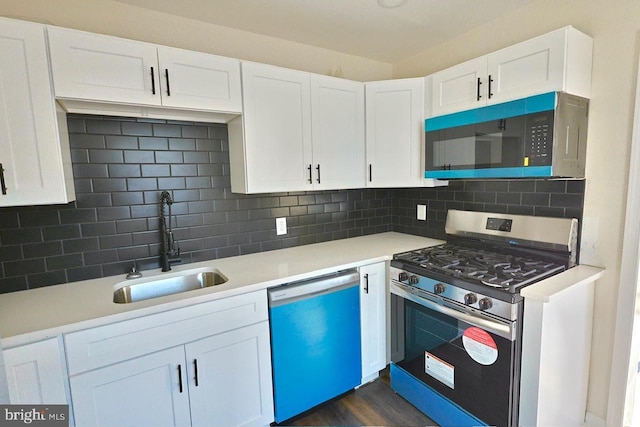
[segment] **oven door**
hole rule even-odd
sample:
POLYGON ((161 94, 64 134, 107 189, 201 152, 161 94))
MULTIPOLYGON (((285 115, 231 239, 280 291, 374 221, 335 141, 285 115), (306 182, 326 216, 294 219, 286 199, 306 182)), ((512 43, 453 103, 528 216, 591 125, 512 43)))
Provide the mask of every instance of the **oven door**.
MULTIPOLYGON (((395 365, 392 369, 392 387, 394 382, 394 371, 425 387, 423 395, 432 393, 454 404, 443 410, 447 405, 435 404, 436 400, 431 400, 422 410, 440 424, 460 424, 466 412, 487 425, 502 426, 516 426, 519 379, 519 359, 520 347, 515 323, 503 323, 487 317, 481 317, 470 311, 465 312, 454 306, 450 307, 423 297, 407 286, 392 282, 392 339, 396 346, 392 359, 395 365)), ((478 425, 471 418, 468 425, 478 425)))

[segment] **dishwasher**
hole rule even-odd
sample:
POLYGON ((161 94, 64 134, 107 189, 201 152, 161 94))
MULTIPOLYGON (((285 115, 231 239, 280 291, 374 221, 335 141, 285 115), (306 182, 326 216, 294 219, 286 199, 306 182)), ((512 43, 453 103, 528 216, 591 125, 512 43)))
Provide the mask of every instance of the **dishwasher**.
POLYGON ((268 290, 271 337, 275 415, 275 422, 280 423, 302 413, 311 408, 357 387, 361 381, 361 359, 359 273, 353 269, 302 281, 279 286, 268 290))

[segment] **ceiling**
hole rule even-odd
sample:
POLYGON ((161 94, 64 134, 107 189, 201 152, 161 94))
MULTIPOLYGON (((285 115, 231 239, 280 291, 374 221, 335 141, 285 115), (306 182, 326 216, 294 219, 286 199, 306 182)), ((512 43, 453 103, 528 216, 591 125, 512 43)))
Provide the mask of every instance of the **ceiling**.
POLYGON ((179 0, 115 0, 122 3, 178 16, 350 54, 390 63, 396 62, 453 38, 502 15, 509 13, 535 0, 179 0), (386 8, 380 6, 379 2, 404 3, 398 7, 386 8))

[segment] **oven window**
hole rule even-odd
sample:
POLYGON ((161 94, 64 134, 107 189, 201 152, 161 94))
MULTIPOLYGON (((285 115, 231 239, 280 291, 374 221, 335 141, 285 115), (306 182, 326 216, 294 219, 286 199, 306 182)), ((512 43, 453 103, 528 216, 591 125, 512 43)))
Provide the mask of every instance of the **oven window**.
POLYGON ((489 425, 508 426, 513 414, 513 404, 516 400, 517 386, 514 376, 519 370, 514 364, 515 343, 485 330, 427 308, 408 300, 404 300, 404 348, 402 360, 395 363, 400 367, 489 425))

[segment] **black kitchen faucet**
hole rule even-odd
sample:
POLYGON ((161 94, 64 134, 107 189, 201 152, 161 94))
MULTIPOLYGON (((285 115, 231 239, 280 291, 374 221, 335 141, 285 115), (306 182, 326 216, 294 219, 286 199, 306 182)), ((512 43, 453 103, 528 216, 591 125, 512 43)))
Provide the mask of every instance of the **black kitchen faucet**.
POLYGON ((171 264, 181 262, 179 245, 176 241, 172 231, 171 222, 172 218, 171 209, 173 202, 172 198, 168 191, 162 191, 160 198, 160 219, 161 245, 160 264, 163 272, 171 271, 171 264), (168 215, 165 216, 165 203, 168 208, 168 215), (167 223, 167 217, 168 216, 168 226, 167 223))

